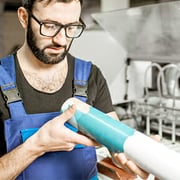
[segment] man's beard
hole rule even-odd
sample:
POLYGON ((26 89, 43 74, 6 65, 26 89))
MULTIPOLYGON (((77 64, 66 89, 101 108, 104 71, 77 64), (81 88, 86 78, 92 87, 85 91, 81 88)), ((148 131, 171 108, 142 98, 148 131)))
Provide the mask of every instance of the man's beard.
POLYGON ((30 23, 31 25, 30 21, 28 24, 27 39, 28 46, 29 46, 32 52, 36 57, 38 60, 46 64, 56 64, 62 61, 68 53, 72 42, 72 40, 68 48, 66 47, 68 46, 63 46, 64 50, 65 51, 61 54, 57 55, 52 56, 54 55, 49 55, 44 53, 44 50, 49 47, 55 47, 59 48, 61 46, 57 44, 54 44, 47 46, 42 49, 39 49, 36 44, 37 41, 34 33, 32 30, 30 23))

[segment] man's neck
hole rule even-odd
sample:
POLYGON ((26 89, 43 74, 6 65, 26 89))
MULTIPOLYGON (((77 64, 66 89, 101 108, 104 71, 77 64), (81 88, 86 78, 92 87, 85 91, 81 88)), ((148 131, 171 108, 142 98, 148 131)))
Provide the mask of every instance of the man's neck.
POLYGON ((19 61, 20 66, 25 77, 29 84, 34 88, 40 91, 48 93, 53 93, 60 89, 63 85, 65 81, 67 75, 68 69, 67 58, 64 59, 64 60, 57 64, 45 64, 36 59, 37 58, 30 53, 26 52, 25 52, 23 48, 17 52, 18 63, 19 61))

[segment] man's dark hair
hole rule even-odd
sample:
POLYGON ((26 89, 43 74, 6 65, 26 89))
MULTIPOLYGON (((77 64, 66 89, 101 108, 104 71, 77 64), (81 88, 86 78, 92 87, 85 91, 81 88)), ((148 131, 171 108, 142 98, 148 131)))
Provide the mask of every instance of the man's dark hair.
MULTIPOLYGON (((24 7, 31 12, 34 4, 36 2, 40 2, 45 1, 45 0, 26 0, 22 0, 22 3, 23 7, 24 7)), ((72 0, 46 0, 47 5, 53 1, 58 2, 68 3, 74 1, 72 0)), ((79 1, 81 4, 82 7, 83 0, 79 0, 79 1)))

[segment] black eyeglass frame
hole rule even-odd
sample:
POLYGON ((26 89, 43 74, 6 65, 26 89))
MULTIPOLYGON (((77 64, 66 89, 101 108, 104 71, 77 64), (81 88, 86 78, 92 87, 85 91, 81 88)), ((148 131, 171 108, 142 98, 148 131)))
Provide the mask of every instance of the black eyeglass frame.
POLYGON ((86 26, 82 19, 80 19, 80 23, 82 24, 77 24, 71 23, 63 25, 63 24, 57 22, 49 21, 41 21, 36 18, 29 10, 28 12, 29 16, 33 18, 40 26, 40 33, 42 36, 49 37, 55 37, 61 30, 63 27, 65 30, 65 34, 67 38, 79 38, 83 32, 86 27, 86 26), (45 34, 42 33, 42 25, 47 24, 45 23, 53 24, 57 26, 59 26, 59 28, 55 34, 51 36, 49 36, 45 34), (74 36, 72 37, 68 35, 66 28, 70 27, 68 26, 77 26, 82 28, 82 29, 78 36, 74 36))

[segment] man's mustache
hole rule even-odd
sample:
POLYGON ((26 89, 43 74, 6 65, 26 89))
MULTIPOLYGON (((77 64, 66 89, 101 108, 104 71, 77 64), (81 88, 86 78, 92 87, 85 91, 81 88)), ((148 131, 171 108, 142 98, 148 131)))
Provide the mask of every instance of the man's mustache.
POLYGON ((50 48, 64 48, 66 51, 67 46, 63 46, 58 44, 50 44, 52 45, 48 45, 43 49, 50 48))

